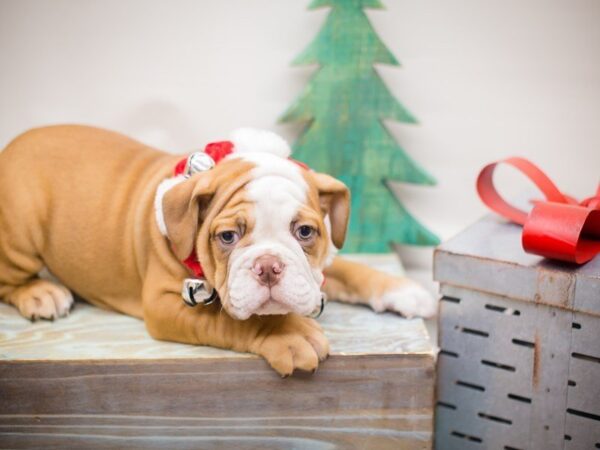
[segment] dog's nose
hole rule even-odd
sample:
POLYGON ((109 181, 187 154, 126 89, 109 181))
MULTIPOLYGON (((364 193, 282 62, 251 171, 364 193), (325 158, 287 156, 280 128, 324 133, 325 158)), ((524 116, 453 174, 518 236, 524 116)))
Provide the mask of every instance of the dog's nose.
POLYGON ((279 258, 271 255, 263 255, 256 259, 253 265, 252 271, 258 280, 260 284, 267 286, 271 286, 278 283, 282 275, 285 266, 284 265, 279 258))

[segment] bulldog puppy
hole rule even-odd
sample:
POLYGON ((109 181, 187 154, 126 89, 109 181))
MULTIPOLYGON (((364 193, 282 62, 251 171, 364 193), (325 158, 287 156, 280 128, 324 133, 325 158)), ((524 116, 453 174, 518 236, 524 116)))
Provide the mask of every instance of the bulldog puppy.
POLYGON ((164 153, 116 133, 84 126, 56 126, 31 130, 12 141, 0 155, 0 299, 16 307, 24 317, 32 319, 54 319, 68 314, 73 302, 73 291, 93 304, 143 319, 150 334, 157 339, 219 347, 262 355, 279 374, 287 376, 296 369, 313 371, 328 354, 329 345, 319 324, 308 316, 320 309, 323 289, 330 298, 354 303, 365 302, 377 311, 392 310, 407 316, 435 314, 436 303, 426 291, 408 279, 395 277, 335 257, 335 251, 343 246, 349 214, 349 192, 345 185, 332 177, 312 171, 289 158, 289 146, 280 138, 268 132, 243 129, 233 136, 229 151, 213 168, 184 176, 171 174, 183 157, 164 153), (208 289, 215 289, 219 300, 208 306, 188 307, 182 300, 182 285, 200 268, 208 289), (61 283, 37 278, 44 265, 61 283))

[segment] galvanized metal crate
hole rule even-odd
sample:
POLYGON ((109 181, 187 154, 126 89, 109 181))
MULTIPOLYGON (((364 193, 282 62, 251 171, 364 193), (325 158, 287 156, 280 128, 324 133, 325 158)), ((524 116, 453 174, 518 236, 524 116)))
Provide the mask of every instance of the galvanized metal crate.
POLYGON ((436 449, 533 449, 600 449, 600 257, 581 267, 546 260, 523 252, 520 242, 521 228, 489 215, 437 249, 435 255, 434 278, 439 281, 442 298, 439 319, 439 345, 436 422, 436 449))

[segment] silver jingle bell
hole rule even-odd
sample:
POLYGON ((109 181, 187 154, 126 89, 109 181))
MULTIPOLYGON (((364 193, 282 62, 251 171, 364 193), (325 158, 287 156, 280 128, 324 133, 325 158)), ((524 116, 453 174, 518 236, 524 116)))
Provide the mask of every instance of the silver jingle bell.
POLYGON ((320 317, 324 309, 325 304, 327 300, 327 297, 325 293, 321 293, 321 298, 320 307, 317 308, 311 313, 309 317, 316 319, 316 318, 320 317))
POLYGON ((188 156, 185 168, 184 174, 187 178, 197 173, 202 172, 210 170, 215 167, 215 162, 212 157, 207 154, 203 152, 194 152, 188 156))
POLYGON ((216 290, 208 291, 207 286, 204 280, 191 278, 188 278, 184 280, 181 293, 183 299, 186 304, 193 307, 201 303, 204 305, 208 305, 214 302, 217 297, 216 290))

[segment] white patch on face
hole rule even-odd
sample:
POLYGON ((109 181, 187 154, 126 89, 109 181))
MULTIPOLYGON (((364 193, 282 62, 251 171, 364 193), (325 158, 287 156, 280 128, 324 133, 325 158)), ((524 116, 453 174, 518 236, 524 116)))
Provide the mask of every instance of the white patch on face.
POLYGON ((300 245, 292 234, 291 225, 299 210, 306 202, 308 187, 297 165, 280 157, 262 153, 247 153, 239 156, 251 161, 257 166, 253 171, 253 179, 246 187, 250 199, 255 202, 254 216, 255 225, 251 235, 252 242, 249 246, 233 250, 229 260, 229 272, 228 285, 229 297, 226 307, 229 313, 239 319, 245 319, 254 314, 282 314, 293 312, 304 315, 309 314, 320 306, 321 296, 320 287, 324 278, 320 268, 311 267, 300 245), (253 274, 252 269, 256 259, 264 255, 276 256, 285 266, 279 282, 269 287, 260 284, 253 274))

